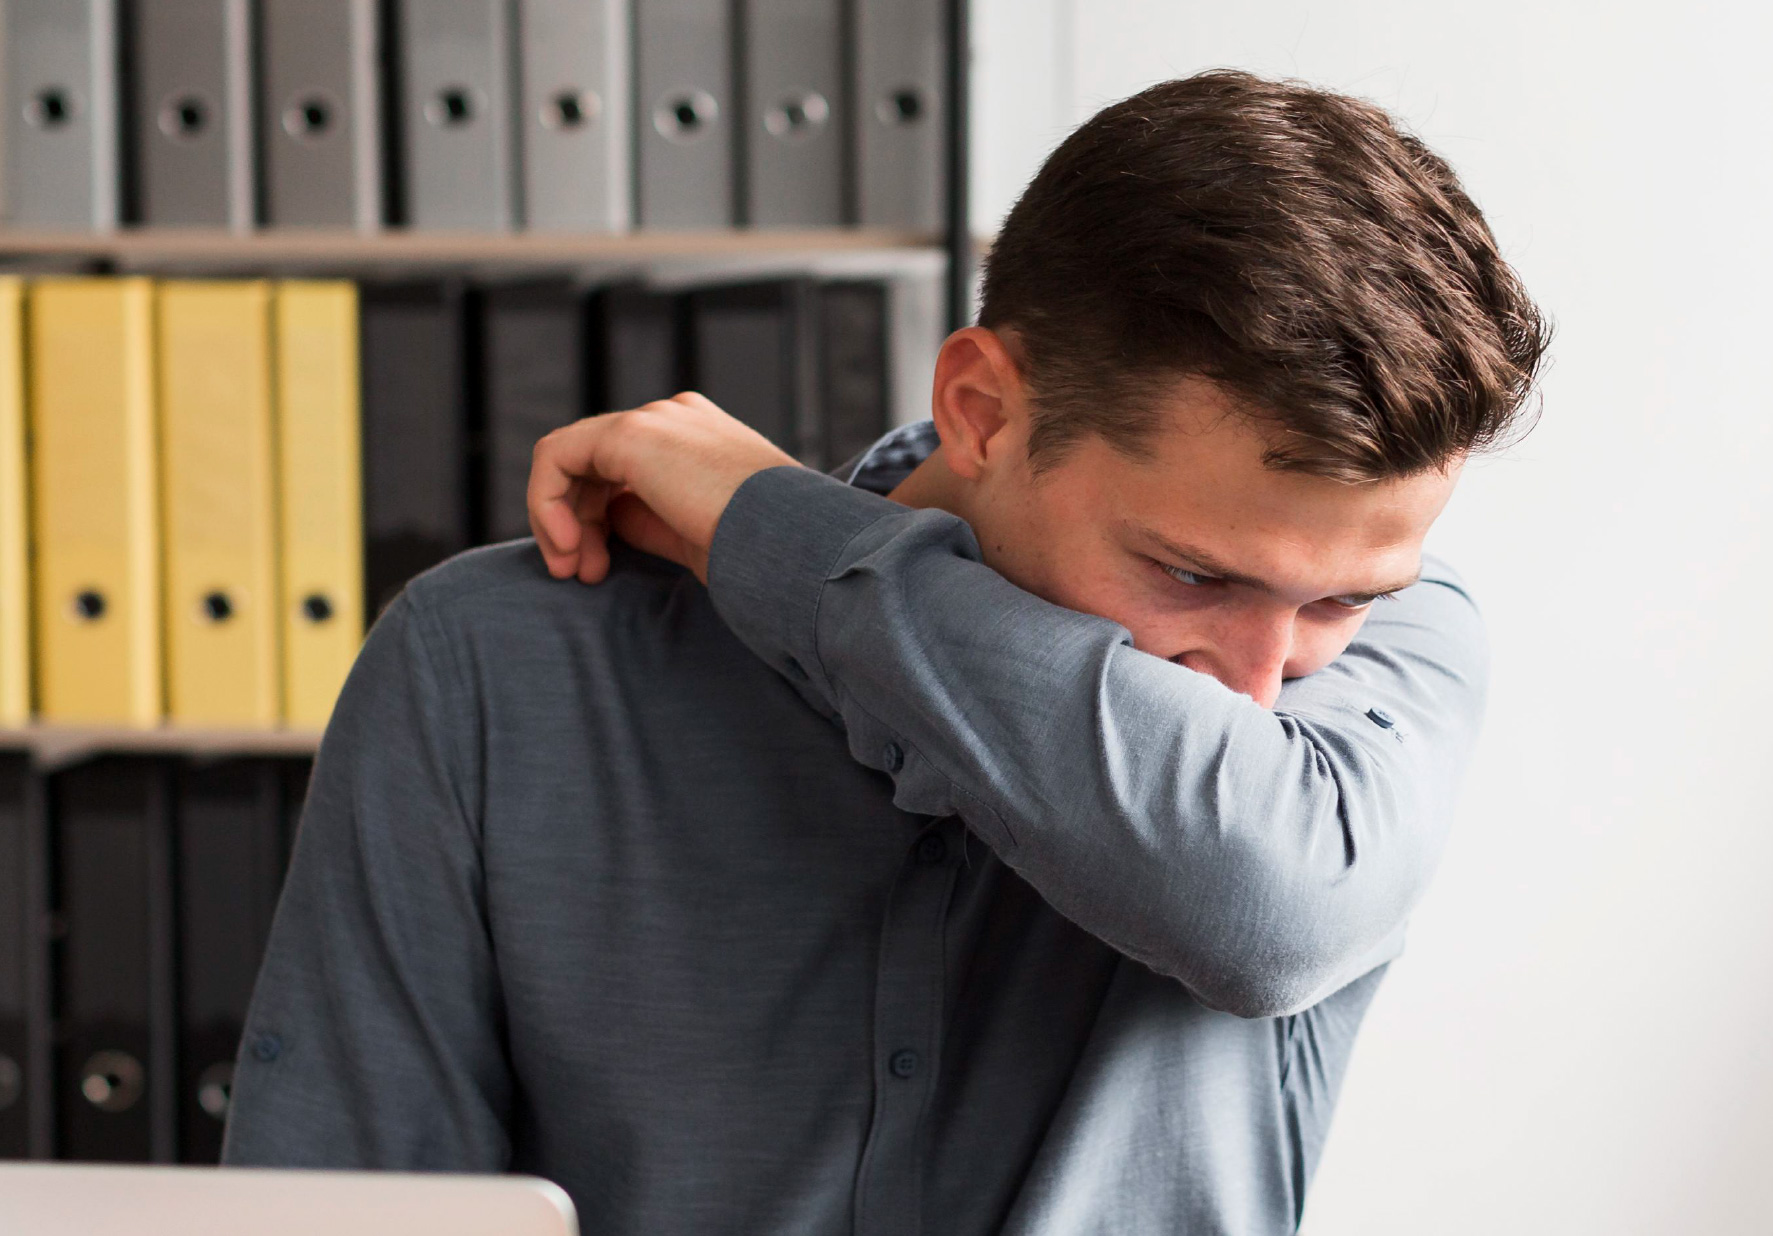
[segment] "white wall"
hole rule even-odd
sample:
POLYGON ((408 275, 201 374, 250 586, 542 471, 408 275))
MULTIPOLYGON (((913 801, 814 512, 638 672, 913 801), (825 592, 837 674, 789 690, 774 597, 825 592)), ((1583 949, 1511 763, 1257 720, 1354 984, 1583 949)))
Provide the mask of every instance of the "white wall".
POLYGON ((977 0, 976 225, 990 231, 1056 134, 1103 104, 1153 81, 1220 64, 1311 80, 1379 101, 1402 116, 1458 167, 1524 278, 1560 326, 1539 429, 1509 455, 1472 467, 1430 545, 1462 566, 1488 615, 1495 654, 1491 711, 1453 843, 1363 1033, 1304 1229, 1311 1236, 1773 1232, 1766 1187, 1773 1148, 1773 747, 1762 719, 1773 691, 1773 381, 1773 104, 1765 7, 1746 2, 1612 7, 1585 0, 1491 0, 1490 4, 1274 0, 977 0))

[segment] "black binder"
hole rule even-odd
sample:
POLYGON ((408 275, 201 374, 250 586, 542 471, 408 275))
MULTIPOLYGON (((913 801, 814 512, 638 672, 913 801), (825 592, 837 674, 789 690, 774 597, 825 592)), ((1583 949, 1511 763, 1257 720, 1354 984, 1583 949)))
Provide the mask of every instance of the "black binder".
POLYGON ((239 760, 180 767, 176 780, 179 1008, 179 1149, 182 1162, 218 1163, 236 1054, 286 864, 284 813, 285 788, 278 760, 239 760))
POLYGON ((363 505, 366 618, 372 622, 413 576, 470 546, 475 523, 470 482, 473 466, 469 392, 470 324, 466 294, 459 283, 364 284, 360 289, 363 505))
POLYGON ((169 1162, 174 1159, 176 1081, 174 1077, 175 1002, 172 945, 173 907, 168 769, 160 760, 111 756, 81 764, 53 776, 50 791, 57 915, 62 928, 55 986, 58 1013, 56 1095, 61 1157, 85 1161, 169 1162))
POLYGON ((714 403, 811 467, 824 467, 823 435, 818 420, 818 285, 809 279, 791 279, 703 288, 690 292, 691 372, 694 387, 714 403))
POLYGON ((41 785, 24 753, 0 752, 0 1159, 45 1158, 51 1154, 53 1133, 50 1070, 47 905, 48 890, 41 785))
POLYGON ((682 299, 678 294, 627 283, 604 288, 597 298, 596 309, 600 347, 596 358, 597 408, 602 411, 627 410, 676 395, 689 386, 684 359, 684 323, 682 299))
POLYGON ((552 430, 592 413, 587 367, 591 357, 587 298, 582 290, 565 281, 499 286, 486 290, 484 304, 484 369, 487 428, 485 461, 486 541, 503 541, 530 535, 525 496, 536 441, 552 430))
POLYGON ((824 432, 824 468, 844 464, 868 448, 890 428, 893 395, 891 378, 890 291, 886 282, 869 280, 827 282, 820 289, 821 408, 824 432))

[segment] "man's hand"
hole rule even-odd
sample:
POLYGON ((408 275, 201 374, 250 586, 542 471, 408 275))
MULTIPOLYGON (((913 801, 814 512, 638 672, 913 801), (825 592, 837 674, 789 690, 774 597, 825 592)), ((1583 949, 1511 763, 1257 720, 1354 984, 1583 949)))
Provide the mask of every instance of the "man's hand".
POLYGON ((548 434, 535 447, 527 496, 530 525, 552 576, 563 579, 574 574, 586 584, 602 581, 610 566, 608 539, 611 533, 637 548, 684 565, 706 583, 708 554, 721 516, 737 488, 756 471, 798 462, 697 393, 685 393, 632 410, 587 418, 548 434))

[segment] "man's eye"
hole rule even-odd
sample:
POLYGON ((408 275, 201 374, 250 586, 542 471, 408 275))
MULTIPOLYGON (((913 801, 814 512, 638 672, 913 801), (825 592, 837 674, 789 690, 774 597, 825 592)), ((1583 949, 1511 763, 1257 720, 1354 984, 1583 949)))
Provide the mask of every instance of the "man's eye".
POLYGON ((1352 595, 1326 598, 1327 602, 1345 610, 1356 611, 1368 608, 1377 601, 1388 600, 1395 597, 1396 593, 1382 593, 1384 594, 1352 595))
POLYGON ((1215 578, 1188 571, 1159 562, 1157 566, 1168 575, 1180 582, 1192 586, 1199 586, 1215 582, 1215 578))

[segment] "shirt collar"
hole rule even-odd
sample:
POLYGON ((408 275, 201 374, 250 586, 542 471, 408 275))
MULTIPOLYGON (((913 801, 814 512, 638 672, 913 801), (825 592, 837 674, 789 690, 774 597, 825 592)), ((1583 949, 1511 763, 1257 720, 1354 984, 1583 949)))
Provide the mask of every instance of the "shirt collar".
POLYGON ((854 486, 885 495, 898 485, 939 446, 939 437, 931 420, 924 420, 893 429, 860 454, 835 470, 832 475, 854 486))

